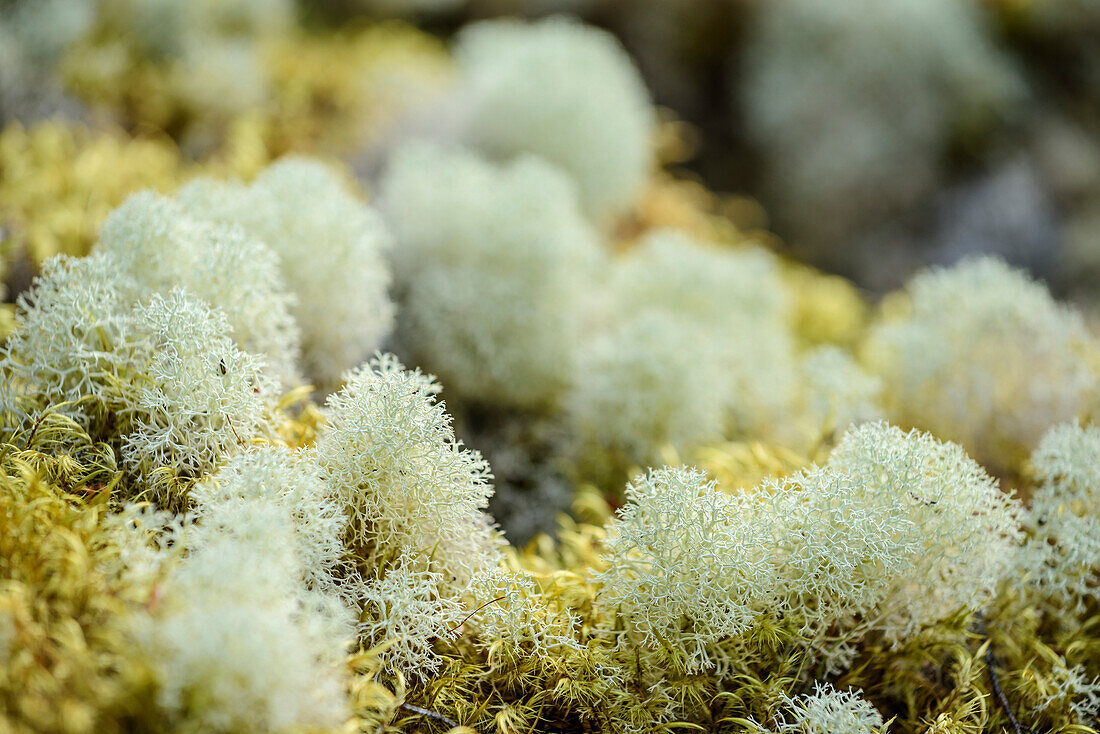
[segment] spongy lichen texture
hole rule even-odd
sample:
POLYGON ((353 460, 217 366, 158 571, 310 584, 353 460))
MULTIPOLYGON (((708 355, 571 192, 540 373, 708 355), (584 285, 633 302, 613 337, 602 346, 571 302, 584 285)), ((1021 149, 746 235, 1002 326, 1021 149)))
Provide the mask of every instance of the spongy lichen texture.
MULTIPOLYGON (((78 30, 78 4, 22 41, 67 68, 69 81, 135 131, 165 125, 155 143, 55 124, 2 133, 0 208, 14 213, 3 261, 13 288, 12 332, 0 345, 0 733, 427 732, 974 734, 1007 731, 1095 732, 1100 704, 1100 470, 1100 434, 1093 424, 1100 352, 1087 320, 1025 274, 989 258, 924 272, 876 306, 851 283, 789 260, 774 239, 733 211, 746 208, 655 166, 659 156, 656 113, 629 57, 610 34, 567 19, 486 22, 458 32, 453 59, 405 26, 382 24, 341 34, 292 24, 289 3, 106 0, 90 29, 78 30), (381 143, 369 119, 396 118, 404 91, 416 98, 430 57, 459 119, 437 120, 431 142, 412 123, 381 143), (316 146, 344 156, 324 162, 279 152, 316 146)), ((959 74, 994 87, 1005 80, 983 46, 966 47, 976 16, 960 9, 958 28, 935 26, 918 4, 779 0, 759 13, 807 12, 814 38, 848 15, 854 45, 837 46, 855 77, 874 80, 899 72, 915 91, 899 149, 945 145, 952 111, 915 103, 956 99, 959 74), (858 68, 860 45, 900 42, 896 68, 858 68)), ((875 186, 907 185, 890 177, 837 181, 814 205, 875 186)), ((898 111, 848 109, 842 96, 830 100, 880 130, 898 111)), ((62 12, 58 4, 6 3, 32 19, 62 12)), ((772 93, 767 102, 798 107, 808 101, 772 93)))
POLYGON ((282 159, 261 171, 250 186, 197 178, 181 189, 176 198, 195 216, 238 226, 266 245, 277 255, 279 272, 295 298, 290 310, 302 333, 302 359, 306 375, 324 388, 335 385, 343 374, 377 349, 391 329, 395 310, 387 295, 391 273, 384 256, 391 245, 389 232, 374 209, 358 200, 334 171, 315 160, 291 157, 282 159))

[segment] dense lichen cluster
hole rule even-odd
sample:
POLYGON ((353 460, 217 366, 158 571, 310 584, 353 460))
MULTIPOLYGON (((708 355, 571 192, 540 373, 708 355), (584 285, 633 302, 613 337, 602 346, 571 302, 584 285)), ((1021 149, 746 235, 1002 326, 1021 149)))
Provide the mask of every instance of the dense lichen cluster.
MULTIPOLYGON (((630 58, 611 34, 568 19, 483 21, 458 33, 453 63, 437 42, 392 22, 340 33, 297 24, 294 3, 107 0, 101 4, 0 4, 0 33, 22 33, 21 58, 98 109, 113 110, 119 128, 50 121, 0 132, 0 207, 10 326, 0 345, 0 732, 732 732, 827 734, 1095 731, 1100 721, 1100 429, 1092 424, 1100 395, 1100 343, 1084 317, 1024 272, 990 257, 925 271, 877 305, 846 281, 790 260, 741 200, 726 200, 660 166, 685 144, 683 125, 663 122, 630 58), (430 101, 395 96, 389 85, 408 83, 430 101)), ((924 45, 904 60, 918 90, 987 70, 984 48, 939 64, 924 45)), ((937 115, 913 145, 945 145, 947 111, 937 115)), ((938 13, 906 1, 889 33, 938 13)), ((818 3, 785 1, 772 12, 814 12, 849 29, 818 3)), ((966 43, 968 13, 943 44, 966 43)), ((791 131, 760 122, 778 140, 791 131)))

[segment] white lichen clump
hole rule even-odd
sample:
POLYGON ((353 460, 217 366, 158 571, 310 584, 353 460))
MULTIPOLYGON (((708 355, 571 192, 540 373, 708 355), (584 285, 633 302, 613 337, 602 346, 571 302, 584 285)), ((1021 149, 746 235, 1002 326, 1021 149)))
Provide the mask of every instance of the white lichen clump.
POLYGON ((252 525, 253 531, 228 533, 216 522, 191 534, 190 554, 174 565, 157 588, 148 618, 136 620, 134 635, 137 655, 148 662, 158 681, 158 702, 170 717, 180 717, 206 731, 284 731, 292 727, 337 726, 347 717, 342 648, 351 640, 331 636, 332 625, 314 622, 312 610, 302 605, 300 582, 304 572, 294 554, 294 528, 286 513, 271 505, 258 505, 243 520, 252 525), (265 542, 254 542, 258 534, 265 542))
POLYGON ((935 269, 916 276, 906 288, 908 312, 883 319, 871 332, 865 351, 867 365, 885 381, 888 416, 897 423, 919 427, 964 445, 982 460, 998 467, 1012 467, 1024 459, 1048 427, 1088 413, 1096 399, 1100 349, 1078 313, 1056 302, 1044 285, 994 259, 975 259, 948 269, 935 269))
POLYGON ((791 397, 796 392, 796 352, 788 317, 788 300, 775 257, 761 247, 734 251, 712 248, 677 231, 653 232, 632 251, 615 262, 609 287, 608 325, 581 351, 573 387, 566 405, 571 422, 585 439, 622 453, 635 462, 653 461, 665 444, 681 451, 727 435, 747 434, 757 436, 779 434, 793 407, 791 397))
POLYGON ((884 418, 882 405, 883 379, 866 372, 850 353, 836 346, 824 345, 812 350, 804 356, 800 364, 801 382, 801 412, 809 430, 819 435, 884 418))
POLYGON ((43 408, 69 415, 87 428, 97 440, 117 441, 126 466, 144 481, 156 483, 158 478, 192 480, 214 469, 220 459, 273 432, 275 389, 262 357, 244 352, 234 343, 226 316, 181 288, 148 295, 125 271, 119 259, 106 253, 78 260, 62 257, 49 261, 29 293, 21 297, 17 331, 3 348, 4 371, 19 389, 43 402, 43 408))
POLYGON ((448 585, 444 575, 424 568, 422 558, 403 556, 381 578, 367 583, 364 590, 364 610, 367 619, 363 626, 364 639, 374 644, 385 645, 379 656, 389 670, 399 671, 413 680, 426 680, 439 669, 442 659, 433 651, 433 644, 438 639, 456 636, 467 611, 458 598, 443 591, 448 585))
POLYGON ((778 719, 768 730, 771 734, 883 734, 886 730, 881 714, 856 692, 834 690, 831 685, 818 683, 813 693, 795 698, 783 695, 782 700, 785 710, 779 714, 778 719))
POLYGON ((683 468, 655 469, 626 487, 627 503, 610 527, 604 555, 607 568, 596 578, 601 586, 601 602, 610 609, 623 611, 643 643, 659 650, 673 640, 674 648, 686 656, 686 669, 696 671, 714 666, 707 646, 745 631, 774 594, 776 575, 764 552, 769 535, 766 524, 742 521, 752 515, 752 500, 746 495, 724 495, 699 471, 683 468))
POLYGON ((844 667, 849 651, 845 642, 875 629, 895 643, 961 610, 979 611, 1013 569, 1013 552, 1018 540, 1019 506, 955 444, 937 442, 933 437, 874 422, 846 434, 826 464, 746 492, 724 494, 695 469, 655 470, 627 487, 628 503, 610 527, 605 554, 608 569, 599 576, 602 603, 623 613, 644 644, 665 650, 673 640, 688 671, 724 664, 722 643, 738 636, 764 617, 791 619, 832 668, 844 667))
POLYGON ((133 375, 149 358, 149 352, 132 317, 131 308, 140 290, 135 282, 124 275, 114 258, 101 256, 78 259, 60 255, 45 262, 31 289, 19 296, 16 329, 2 347, 5 377, 90 429, 98 411, 125 412, 133 409, 133 375))
POLYGON ((136 474, 148 477, 158 470, 169 469, 175 477, 194 478, 211 472, 222 458, 248 447, 248 442, 273 431, 272 398, 275 392, 265 373, 263 359, 239 350, 229 336, 230 328, 225 315, 178 288, 165 297, 156 294, 135 309, 134 318, 148 336, 149 360, 142 367, 143 380, 138 383, 133 408, 133 430, 123 438, 122 457, 136 474))
POLYGON ((245 351, 266 356, 270 372, 284 390, 299 384, 300 332, 291 314, 294 300, 287 290, 279 269, 278 257, 268 246, 236 227, 217 225, 191 216, 177 202, 151 192, 142 192, 129 197, 104 223, 94 252, 113 254, 123 270, 147 291, 165 294, 179 285, 225 313, 232 328, 233 337, 245 351))
POLYGON ((740 324, 728 324, 727 319, 756 320, 770 326, 781 326, 788 307, 789 295, 779 276, 779 265, 775 256, 764 248, 752 245, 739 248, 719 247, 698 240, 686 232, 666 228, 648 233, 635 248, 618 260, 612 278, 617 307, 623 314, 645 309, 655 309, 679 315, 687 322, 717 329, 722 340, 740 324))
POLYGON ((415 144, 397 153, 382 184, 382 207, 393 227, 397 241, 394 256, 402 303, 402 339, 425 366, 441 376, 448 389, 465 399, 519 407, 545 406, 558 400, 568 384, 584 318, 585 303, 592 295, 602 256, 597 239, 582 217, 571 182, 547 163, 527 157, 497 167, 469 152, 415 144))
POLYGON ((877 534, 893 546, 890 550, 906 564, 900 573, 890 574, 879 580, 889 588, 879 606, 880 620, 876 623, 888 639, 900 640, 960 610, 979 611, 992 596, 1001 581, 1013 572, 1013 551, 1019 539, 1020 504, 956 444, 940 441, 926 433, 904 430, 882 423, 871 423, 849 431, 831 454, 825 468, 845 475, 850 483, 852 505, 881 510, 887 526, 865 529, 870 536, 877 534))
POLYGON ((280 160, 261 172, 250 186, 198 178, 180 190, 176 198, 195 216, 242 227, 250 235, 262 241, 278 255, 282 277, 296 298, 291 311, 302 332, 302 357, 304 372, 321 387, 334 387, 343 373, 368 357, 391 331, 395 310, 387 295, 391 277, 385 254, 390 246, 390 237, 376 210, 358 200, 328 166, 305 158, 290 157, 280 160))
POLYGON ((144 590, 143 608, 129 621, 134 653, 156 677, 158 702, 168 720, 206 731, 284 731, 301 727, 336 726, 347 719, 345 652, 357 635, 358 579, 342 573, 344 513, 318 475, 318 470, 302 455, 275 445, 238 455, 193 490, 194 511, 178 516, 131 504, 106 522, 130 587, 144 590))
POLYGON ((196 507, 192 515, 206 526, 218 525, 228 534, 241 534, 254 523, 248 520, 248 514, 262 507, 277 507, 292 521, 295 531, 291 547, 303 576, 302 581, 305 588, 322 591, 334 591, 348 584, 347 578, 337 582, 337 577, 351 572, 345 566, 343 539, 347 521, 343 506, 321 477, 319 468, 310 457, 278 445, 270 445, 230 458, 210 479, 199 484, 190 493, 196 507))
POLYGON ((327 424, 317 438, 316 455, 324 477, 351 514, 355 549, 382 564, 404 557, 415 560, 420 567, 445 574, 446 588, 460 591, 476 573, 494 566, 499 560, 500 539, 484 511, 492 490, 490 469, 479 453, 465 448, 456 440, 444 405, 435 398, 441 387, 429 376, 405 370, 393 355, 383 355, 349 373, 344 388, 330 396, 325 406, 327 424))
POLYGON ((393 355, 382 355, 348 374, 345 386, 325 403, 327 424, 318 437, 314 454, 327 484, 335 491, 350 517, 349 549, 367 560, 377 575, 365 582, 362 594, 364 605, 363 638, 371 644, 387 644, 380 654, 388 669, 416 679, 429 676, 441 663, 431 646, 436 639, 455 632, 465 614, 462 597, 472 580, 501 563, 503 540, 484 511, 492 490, 488 465, 477 452, 466 449, 455 439, 448 415, 436 396, 441 386, 418 371, 406 371, 393 355))
POLYGON ((1021 561, 1025 575, 1020 580, 1029 586, 1036 586, 1046 594, 1080 608, 1100 584, 1100 522, 1095 513, 1100 497, 1100 428, 1066 424, 1051 429, 1043 438, 1030 459, 1038 486, 1033 494, 1027 525, 1030 538, 1023 548, 1021 561))
POLYGON ((680 452, 724 438, 731 399, 730 368, 715 358, 712 343, 702 331, 688 328, 681 319, 658 311, 645 311, 602 333, 586 345, 578 362, 576 382, 564 403, 568 421, 587 451, 599 447, 628 461, 642 463, 657 461, 666 446, 680 452))
POLYGON ((474 142, 499 157, 532 153, 561 168, 576 181, 586 213, 599 219, 617 213, 633 201, 653 165, 652 143, 654 115, 645 85, 626 51, 613 36, 604 31, 563 18, 552 18, 538 22, 495 20, 469 25, 459 34, 455 54, 473 106, 470 128, 474 142))
POLYGON ((575 650, 580 648, 574 636, 579 622, 570 610, 551 606, 550 600, 542 594, 538 584, 532 575, 498 566, 480 573, 473 579, 466 592, 470 605, 475 611, 465 617, 465 623, 477 631, 478 644, 492 654, 519 662, 532 657, 551 664, 556 664, 555 654, 565 649, 575 650))

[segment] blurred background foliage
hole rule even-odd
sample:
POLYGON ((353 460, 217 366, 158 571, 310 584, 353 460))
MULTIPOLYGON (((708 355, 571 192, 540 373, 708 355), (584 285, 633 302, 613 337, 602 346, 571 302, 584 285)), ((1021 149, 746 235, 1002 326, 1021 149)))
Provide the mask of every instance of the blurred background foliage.
MULTIPOLYGON (((570 13, 616 33, 636 60, 656 101, 676 123, 665 151, 674 171, 737 197, 730 208, 745 226, 773 231, 782 250, 878 293, 898 286, 924 264, 948 264, 974 253, 995 253, 1045 279, 1059 294, 1090 298, 1100 264, 1100 7, 1096 0, 774 0, 317 0, 219 3, 122 0, 6 0, 0 4, 0 118, 32 126, 36 120, 58 116, 116 138, 115 125, 137 138, 153 162, 126 190, 166 179, 172 155, 189 163, 214 157, 240 174, 290 150, 343 158, 369 173, 381 147, 418 125, 443 135, 462 110, 434 107, 424 116, 425 103, 445 97, 454 77, 446 41, 463 24, 486 17, 570 13)), ((131 176, 124 145, 113 153, 76 130, 69 133, 8 133, 3 152, 5 227, 18 230, 39 184, 24 181, 26 159, 43 155, 51 137, 73 136, 86 171, 108 156, 119 180, 131 176)), ((81 228, 70 214, 56 214, 62 240, 81 228)))

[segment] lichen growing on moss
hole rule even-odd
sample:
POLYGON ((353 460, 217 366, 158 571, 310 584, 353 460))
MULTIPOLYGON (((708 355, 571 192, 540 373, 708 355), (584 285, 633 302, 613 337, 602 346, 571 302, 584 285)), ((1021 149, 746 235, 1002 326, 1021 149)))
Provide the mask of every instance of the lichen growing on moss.
POLYGON ((1097 500, 1096 341, 1084 318, 1020 273, 989 259, 921 275, 877 311, 851 283, 787 260, 749 202, 731 202, 655 166, 655 112, 627 55, 604 33, 564 19, 484 24, 459 35, 453 92, 469 109, 461 140, 383 144, 354 161, 348 149, 375 135, 366 97, 399 114, 383 73, 356 86, 354 71, 404 56, 413 82, 451 69, 441 44, 386 24, 346 33, 292 28, 288 3, 109 3, 141 12, 100 16, 68 52, 70 83, 130 120, 161 125, 182 147, 50 125, 2 133, 0 199, 11 238, 14 329, 0 347, 0 731, 27 732, 667 732, 915 734, 1025 731, 1095 732, 1100 701, 1097 500), (262 167, 285 149, 341 151, 358 170, 384 168, 377 213, 342 169, 296 155, 262 167), (486 512, 495 492, 542 530, 522 546, 486 512), (226 64, 242 73, 212 86, 203 77, 226 64), (233 109, 252 99, 271 103, 239 117, 233 109), (218 41, 207 59, 193 49, 205 37, 218 41))

